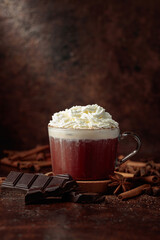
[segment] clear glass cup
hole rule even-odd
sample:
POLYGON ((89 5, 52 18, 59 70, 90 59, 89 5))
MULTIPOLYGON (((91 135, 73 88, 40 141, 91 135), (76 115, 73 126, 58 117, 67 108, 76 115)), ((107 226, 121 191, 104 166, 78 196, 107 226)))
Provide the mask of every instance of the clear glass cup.
POLYGON ((120 161, 122 162, 126 161, 130 157, 136 154, 139 149, 141 144, 139 139, 137 135, 131 132, 126 132, 120 135, 120 131, 118 128, 108 129, 73 129, 55 128, 51 126, 48 126, 50 145, 51 154, 52 168, 54 174, 62 174, 67 173, 71 175, 75 180, 97 180, 108 179, 109 175, 113 174, 115 167, 117 155, 117 149, 119 140, 129 135, 131 135, 137 142, 137 146, 135 150, 120 161))

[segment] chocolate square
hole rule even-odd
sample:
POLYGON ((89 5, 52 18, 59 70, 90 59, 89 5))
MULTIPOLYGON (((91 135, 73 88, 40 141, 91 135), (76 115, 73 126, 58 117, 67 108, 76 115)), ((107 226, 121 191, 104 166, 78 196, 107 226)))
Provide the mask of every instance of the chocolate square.
POLYGON ((30 188, 31 189, 38 189, 42 190, 49 184, 52 179, 53 178, 48 176, 42 175, 38 175, 38 176, 33 183, 30 188))
POLYGON ((45 196, 59 196, 61 195, 63 191, 62 190, 63 184, 67 181, 69 180, 65 178, 57 175, 58 176, 53 176, 52 179, 48 185, 45 189, 44 192, 45 190, 45 196))
POLYGON ((15 186, 15 188, 21 189, 24 190, 28 190, 31 186, 38 176, 39 175, 37 175, 30 173, 24 173, 20 179, 15 186))
POLYGON ((9 187, 13 188, 20 179, 22 177, 23 173, 19 172, 17 172, 11 171, 8 175, 5 181, 3 182, 1 186, 4 187, 9 187))

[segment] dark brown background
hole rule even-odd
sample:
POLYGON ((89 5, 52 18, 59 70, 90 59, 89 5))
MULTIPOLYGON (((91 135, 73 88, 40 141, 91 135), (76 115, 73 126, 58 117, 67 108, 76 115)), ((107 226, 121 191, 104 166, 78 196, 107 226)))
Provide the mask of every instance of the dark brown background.
POLYGON ((101 0, 84 1, 66 0, 28 0, 14 1, 0 0, 0 7, 0 133, 0 140, 1 148, 25 149, 33 147, 37 144, 48 144, 47 125, 53 113, 75 105, 83 105, 96 103, 106 108, 120 124, 121 130, 132 130, 138 133, 142 139, 143 146, 141 151, 150 155, 158 153, 159 149, 160 111, 159 112, 160 97, 159 93, 160 89, 160 0, 125 1, 101 0))

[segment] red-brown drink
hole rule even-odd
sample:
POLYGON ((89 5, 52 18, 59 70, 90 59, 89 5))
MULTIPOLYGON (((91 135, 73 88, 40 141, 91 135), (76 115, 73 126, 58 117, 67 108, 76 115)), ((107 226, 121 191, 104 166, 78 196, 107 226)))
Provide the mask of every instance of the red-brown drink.
POLYGON ((100 129, 96 130, 90 129, 91 130, 64 129, 60 129, 49 127, 49 132, 51 155, 53 172, 56 174, 69 173, 75 180, 96 180, 105 179, 114 172, 115 162, 117 154, 117 149, 118 141, 119 129, 100 129))
POLYGON ((96 104, 84 106, 75 106, 56 113, 52 117, 52 119, 49 123, 48 127, 50 142, 52 169, 55 174, 61 174, 68 173, 76 180, 100 180, 107 179, 114 171, 115 163, 117 155, 117 150, 118 140, 126 138, 127 136, 131 136, 137 143, 136 149, 123 158, 120 164, 136 154, 139 151, 141 144, 140 140, 137 135, 132 132, 125 132, 121 134, 119 132, 119 124, 111 118, 113 117, 101 107, 96 104))

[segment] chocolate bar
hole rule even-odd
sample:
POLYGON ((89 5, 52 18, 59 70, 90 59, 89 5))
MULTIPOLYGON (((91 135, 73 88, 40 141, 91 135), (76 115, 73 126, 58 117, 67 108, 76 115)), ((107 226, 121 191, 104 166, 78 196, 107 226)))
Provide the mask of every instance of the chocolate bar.
POLYGON ((3 192, 4 189, 19 190, 26 193, 25 198, 25 203, 27 204, 32 203, 36 203, 43 200, 48 198, 49 197, 57 197, 62 198, 63 194, 71 191, 76 189, 79 185, 74 181, 70 175, 66 174, 61 174, 54 176, 46 176, 43 174, 35 174, 29 173, 13 172, 14 171, 10 172, 8 176, 1 186, 3 192))
POLYGON ((71 176, 67 174, 60 174, 53 176, 45 176, 44 174, 40 174, 24 173, 11 171, 5 181, 4 181, 1 186, 3 192, 4 189, 10 190, 19 191, 25 192, 25 204, 46 203, 47 203, 54 200, 69 201, 77 203, 99 203, 103 201, 104 201, 104 196, 94 193, 80 193, 75 191, 78 189, 78 185, 75 180, 73 180, 71 176))
MULTIPOLYGON (((45 201, 48 200, 48 198, 56 199, 57 201, 57 198, 61 199, 64 193, 66 193, 76 189, 78 186, 78 184, 74 181, 70 175, 66 174, 60 174, 52 177, 48 177, 48 184, 45 184, 45 187, 41 188, 33 188, 33 184, 32 186, 29 190, 25 196, 25 203, 28 204, 47 202, 45 201)), ((37 181, 39 180, 37 179, 36 179, 37 181)))

